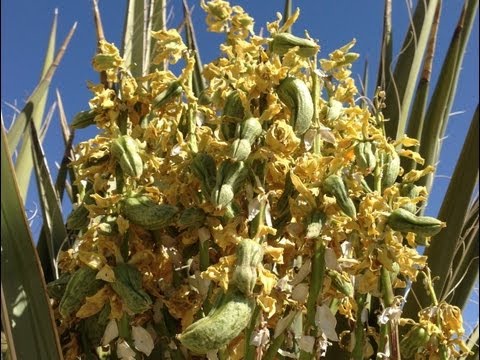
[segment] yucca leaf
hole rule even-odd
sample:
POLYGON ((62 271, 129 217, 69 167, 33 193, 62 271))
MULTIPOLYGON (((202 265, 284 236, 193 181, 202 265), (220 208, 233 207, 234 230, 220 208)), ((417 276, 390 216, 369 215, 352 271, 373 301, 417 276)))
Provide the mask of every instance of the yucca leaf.
POLYGON ((1 228, 2 244, 1 250, 2 260, 2 273, 9 276, 2 276, 2 300, 6 305, 1 307, 6 309, 9 323, 5 325, 10 327, 17 359, 43 359, 48 360, 63 359, 56 326, 47 296, 46 286, 33 241, 16 181, 14 170, 7 144, 6 134, 2 123, 1 134, 1 170, 2 175, 1 188, 2 197, 1 208, 2 224, 1 228))
POLYGON ((472 353, 461 359, 470 360, 477 360, 479 357, 479 324, 477 323, 474 329, 470 335, 468 340, 467 342, 467 346, 470 350, 471 348, 472 353))
POLYGON ((405 130, 407 118, 410 109, 414 91, 431 28, 438 0, 432 0, 428 1, 418 1, 414 15, 413 22, 408 31, 402 47, 402 51, 398 58, 395 68, 392 81, 386 91, 387 105, 384 111, 385 118, 389 120, 385 124, 386 134, 394 139, 398 139, 403 136, 405 130))
POLYGON ((382 89, 386 89, 390 86, 391 76, 391 68, 393 48, 392 39, 392 4, 391 0, 385 0, 384 11, 383 33, 382 36, 382 45, 380 55, 380 61, 378 74, 377 81, 377 87, 381 87, 382 89))
MULTIPOLYGON (((31 144, 28 131, 23 134, 23 139, 15 164, 15 170, 18 175, 18 183, 19 189, 22 199, 26 200, 31 174, 32 165, 31 150, 31 144)), ((50 34, 42 71, 40 78, 40 81, 45 75, 53 60, 54 55, 57 26, 58 11, 56 8, 50 34)), ((32 119, 38 129, 42 123, 48 95, 48 87, 41 95, 35 105, 32 112, 32 119)))
POLYGON ((43 218, 43 230, 46 234, 50 258, 50 265, 54 271, 55 277, 57 277, 55 259, 60 249, 62 244, 66 238, 67 234, 63 219, 61 204, 54 186, 51 177, 45 158, 44 152, 37 136, 37 132, 33 123, 31 125, 32 149, 36 178, 43 218))
MULTIPOLYGON (((408 125, 406 133, 410 137, 417 139, 421 138, 428 97, 429 92, 433 61, 435 54, 435 50, 440 19, 441 7, 441 2, 439 2, 437 6, 430 36, 428 41, 426 53, 422 71, 421 77, 417 86, 410 116, 408 121, 408 125)), ((406 158, 401 165, 405 170, 407 172, 415 168, 417 163, 412 160, 406 158)), ((419 151, 419 145, 412 150, 419 151)))
POLYGON ((126 16, 124 28, 123 43, 123 56, 126 65, 130 70, 134 77, 138 77, 143 75, 144 47, 144 28, 145 24, 144 5, 144 0, 128 0, 126 16))
MULTIPOLYGON (((58 171, 57 178, 55 184, 55 188, 57 192, 60 202, 61 203, 63 199, 63 196, 67 179, 67 173, 69 173, 73 184, 75 180, 73 169, 68 167, 71 158, 73 160, 73 149, 74 129, 69 128, 64 110, 63 103, 60 94, 57 89, 56 93, 59 110, 59 114, 62 131, 65 147, 64 154, 58 171)), ((74 198, 69 199, 73 202, 74 198)))
POLYGON ((449 303, 463 309, 469 299, 469 295, 477 280, 479 269, 478 265, 479 243, 479 199, 477 197, 467 214, 460 237, 461 241, 455 250, 453 264, 459 264, 452 269, 451 276, 447 279, 445 293, 451 295, 446 298, 449 303))
MULTIPOLYGON (((291 17, 292 13, 292 0, 285 0, 285 4, 284 9, 282 26, 284 24, 289 17, 291 17)), ((285 32, 291 33, 291 27, 289 27, 285 29, 285 32)))
POLYGON ((194 94, 198 98, 202 92, 204 90, 205 86, 202 73, 202 68, 203 68, 196 40, 195 33, 191 16, 189 8, 186 0, 183 0, 183 7, 185 22, 186 44, 188 48, 194 52, 195 62, 195 68, 193 74, 193 78, 192 85, 194 94))
MULTIPOLYGON (((98 0, 93 0, 93 10, 95 26, 96 33, 97 39, 97 49, 99 50, 101 40, 105 40, 105 37, 102 23, 100 13, 98 6, 98 0)), ((104 86, 106 88, 109 86, 106 73, 105 71, 101 71, 100 74, 100 81, 104 86)))
MULTIPOLYGON (((441 148, 441 143, 437 140, 443 138, 450 112, 453 98, 456 91, 456 84, 463 59, 466 40, 469 36, 478 5, 478 0, 474 0, 470 1, 466 0, 463 9, 441 69, 439 77, 426 113, 422 134, 420 148, 420 152, 425 159, 425 165, 432 165, 437 162, 441 148)), ((429 191, 433 181, 434 174, 430 174, 420 179, 419 184, 426 186, 429 191)))
MULTIPOLYGON (((461 245, 462 240, 460 236, 471 198, 478 180, 479 169, 471 164, 477 164, 479 160, 479 111, 478 107, 472 119, 470 127, 459 158, 439 212, 438 218, 447 223, 447 227, 432 239, 431 245, 425 250, 425 254, 430 258, 429 266, 434 277, 439 277, 434 284, 434 288, 438 298, 446 296, 445 285, 450 268, 462 266, 460 262, 453 264, 454 256, 446 256, 446 254, 454 254, 457 247, 461 245)), ((421 306, 430 306, 430 298, 423 289, 423 282, 415 282, 412 287, 421 306)), ((415 316, 419 309, 415 300, 410 293, 404 309, 405 317, 415 316)))
MULTIPOLYGON (((22 111, 15 119, 15 121, 8 134, 8 146, 10 151, 13 152, 18 144, 24 132, 30 121, 34 120, 36 108, 39 107, 41 100, 47 92, 52 78, 63 56, 76 28, 76 23, 75 23, 63 43, 54 60, 50 65, 45 75, 29 97, 22 111)), ((30 174, 23 173, 29 170, 26 166, 25 170, 19 168, 19 177, 30 177, 30 174)), ((23 191, 26 195, 26 187, 24 186, 23 191)), ((17 160, 18 165, 20 168, 20 161, 17 160)), ((26 138, 30 135, 25 134, 26 138)), ((27 140, 23 139, 25 143, 27 140)))
MULTIPOLYGON (((151 10, 149 18, 149 23, 150 31, 157 31, 165 29, 167 21, 166 14, 166 0, 151 0, 151 10)), ((148 46, 148 52, 145 53, 148 55, 148 67, 146 67, 150 72, 154 72, 156 70, 165 70, 167 67, 167 63, 165 62, 158 64, 153 64, 152 61, 155 55, 156 49, 156 45, 152 46, 151 37, 149 37, 148 46)))

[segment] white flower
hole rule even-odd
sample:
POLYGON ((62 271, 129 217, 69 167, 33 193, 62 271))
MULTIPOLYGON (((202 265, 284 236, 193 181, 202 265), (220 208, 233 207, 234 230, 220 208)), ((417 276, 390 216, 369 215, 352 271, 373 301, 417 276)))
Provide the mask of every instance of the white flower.
POLYGON ((322 306, 317 306, 317 310, 315 316, 315 324, 320 328, 327 338, 334 341, 339 341, 338 336, 335 330, 336 325, 337 321, 330 309, 327 305, 323 304, 322 306))
POLYGON ((132 326, 132 336, 134 343, 135 348, 139 351, 149 356, 152 351, 154 347, 154 342, 152 337, 147 330, 140 326, 132 326))

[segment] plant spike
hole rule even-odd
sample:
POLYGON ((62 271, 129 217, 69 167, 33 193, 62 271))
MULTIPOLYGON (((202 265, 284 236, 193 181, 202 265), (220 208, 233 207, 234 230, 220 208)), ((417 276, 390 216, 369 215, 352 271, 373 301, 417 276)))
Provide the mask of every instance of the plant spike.
POLYGON ((380 87, 382 89, 388 89, 390 85, 392 76, 391 72, 392 56, 393 49, 392 32, 392 0, 385 0, 384 11, 383 32, 381 49, 380 56, 380 61, 377 79, 377 87, 380 87))

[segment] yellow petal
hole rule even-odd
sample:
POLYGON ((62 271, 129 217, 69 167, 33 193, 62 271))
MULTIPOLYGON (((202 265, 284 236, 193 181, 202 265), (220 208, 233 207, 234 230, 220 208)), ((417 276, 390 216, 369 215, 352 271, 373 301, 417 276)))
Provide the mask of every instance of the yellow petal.
POLYGON ((76 317, 81 318, 86 318, 94 315, 100 311, 103 307, 109 300, 112 294, 109 287, 105 286, 97 292, 97 293, 90 297, 86 297, 86 301, 80 308, 76 313, 76 317))

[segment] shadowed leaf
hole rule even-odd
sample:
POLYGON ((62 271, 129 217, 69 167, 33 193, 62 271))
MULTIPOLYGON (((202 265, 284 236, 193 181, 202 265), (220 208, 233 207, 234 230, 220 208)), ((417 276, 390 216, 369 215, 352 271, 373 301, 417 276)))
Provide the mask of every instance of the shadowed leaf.
POLYGON ((1 166, 2 174, 1 189, 2 195, 1 210, 2 224, 1 228, 2 244, 1 252, 2 258, 2 273, 9 275, 2 277, 2 302, 8 313, 4 318, 10 320, 9 324, 16 353, 18 359, 43 359, 48 360, 63 359, 55 323, 47 296, 46 286, 35 249, 23 205, 16 182, 11 156, 7 147, 5 130, 2 123, 1 136, 1 166))

